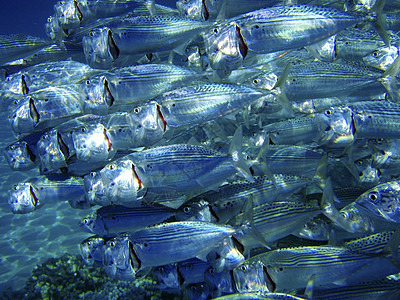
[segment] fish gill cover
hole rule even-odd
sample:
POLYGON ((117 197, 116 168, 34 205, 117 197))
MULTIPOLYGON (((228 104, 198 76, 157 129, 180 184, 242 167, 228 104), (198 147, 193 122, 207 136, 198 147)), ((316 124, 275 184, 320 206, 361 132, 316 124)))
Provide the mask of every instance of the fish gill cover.
POLYGON ((0 42, 0 97, 3 146, 1 223, 2 227, 0 285, 3 298, 170 299, 251 298, 324 299, 361 297, 376 293, 394 300, 399 297, 400 186, 399 175, 400 104, 398 91, 400 4, 396 1, 285 1, 189 0, 169 1, 122 0, 65 0, 41 3, 40 7, 18 1, 21 7, 2 19, 0 42), (24 18, 23 27, 11 26, 9 20, 18 12, 30 15, 24 18), (34 29, 44 12, 44 32, 34 29))

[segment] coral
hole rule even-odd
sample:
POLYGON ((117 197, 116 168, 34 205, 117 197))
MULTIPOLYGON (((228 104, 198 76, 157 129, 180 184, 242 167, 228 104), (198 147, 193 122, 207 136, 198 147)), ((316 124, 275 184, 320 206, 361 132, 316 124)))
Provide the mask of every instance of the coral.
POLYGON ((179 295, 171 294, 165 292, 159 289, 154 281, 149 277, 142 278, 131 282, 115 280, 108 277, 102 268, 98 267, 93 267, 85 265, 80 257, 66 254, 58 258, 50 258, 42 264, 35 267, 32 272, 32 276, 28 279, 23 290, 16 292, 7 291, 0 295, 0 299, 153 299, 180 299, 179 295))

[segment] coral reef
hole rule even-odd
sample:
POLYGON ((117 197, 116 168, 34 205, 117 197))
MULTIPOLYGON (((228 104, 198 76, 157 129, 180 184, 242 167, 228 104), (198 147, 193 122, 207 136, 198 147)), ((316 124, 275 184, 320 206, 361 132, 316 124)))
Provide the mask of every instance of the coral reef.
POLYGON ((19 291, 5 291, 0 297, 2 299, 103 299, 172 299, 180 299, 181 295, 168 293, 159 289, 156 283, 149 277, 138 279, 132 282, 114 280, 108 277, 102 268, 94 267, 85 265, 80 257, 67 254, 57 258, 51 258, 47 260, 42 264, 35 267, 32 271, 32 275, 27 281, 25 287, 19 291))

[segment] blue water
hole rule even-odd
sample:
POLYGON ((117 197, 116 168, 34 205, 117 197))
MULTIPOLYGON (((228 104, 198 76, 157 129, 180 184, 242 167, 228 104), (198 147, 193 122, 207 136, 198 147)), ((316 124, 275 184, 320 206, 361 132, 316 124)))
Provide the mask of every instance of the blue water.
POLYGON ((1 5, 0 34, 25 33, 37 36, 45 37, 44 26, 46 20, 53 12, 53 6, 56 1, 52 0, 42 0, 38 1, 26 0, 16 0, 12 1, 2 1, 1 5))

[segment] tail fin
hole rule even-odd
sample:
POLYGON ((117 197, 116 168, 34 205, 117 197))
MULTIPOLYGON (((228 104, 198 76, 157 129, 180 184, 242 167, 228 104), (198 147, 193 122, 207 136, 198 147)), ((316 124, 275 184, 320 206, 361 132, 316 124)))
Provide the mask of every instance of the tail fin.
POLYGON ((389 254, 391 261, 398 267, 400 267, 399 247, 400 243, 400 229, 398 228, 397 228, 384 249, 383 252, 389 254))
POLYGON ((383 20, 382 11, 384 6, 386 2, 386 0, 377 0, 375 4, 371 9, 371 13, 374 17, 373 21, 372 23, 378 33, 382 38, 386 45, 386 46, 390 46, 390 41, 389 36, 383 24, 383 20))
POLYGON ((254 182, 254 180, 253 176, 252 176, 248 166, 243 157, 242 150, 242 141, 243 135, 242 130, 242 126, 239 126, 236 131, 233 137, 231 145, 229 151, 229 153, 232 157, 234 166, 240 173, 243 177, 251 182, 254 182))
POLYGON ((399 73, 400 67, 400 55, 399 55, 392 64, 385 72, 383 76, 380 80, 382 84, 386 89, 390 96, 394 101, 398 101, 400 98, 400 94, 399 90, 396 85, 396 78, 399 73))
POLYGON ((323 214, 336 224, 336 225, 349 232, 353 232, 353 229, 351 228, 351 224, 348 223, 342 215, 337 209, 334 204, 335 195, 333 190, 332 183, 330 178, 327 178, 321 202, 321 207, 323 210, 323 214))
POLYGON ((272 172, 268 167, 266 163, 266 152, 268 149, 270 144, 269 143, 269 134, 268 134, 266 139, 265 139, 262 147, 258 155, 257 156, 256 161, 260 163, 259 168, 263 171, 266 176, 267 174, 268 179, 272 181, 276 187, 276 180, 272 172))

